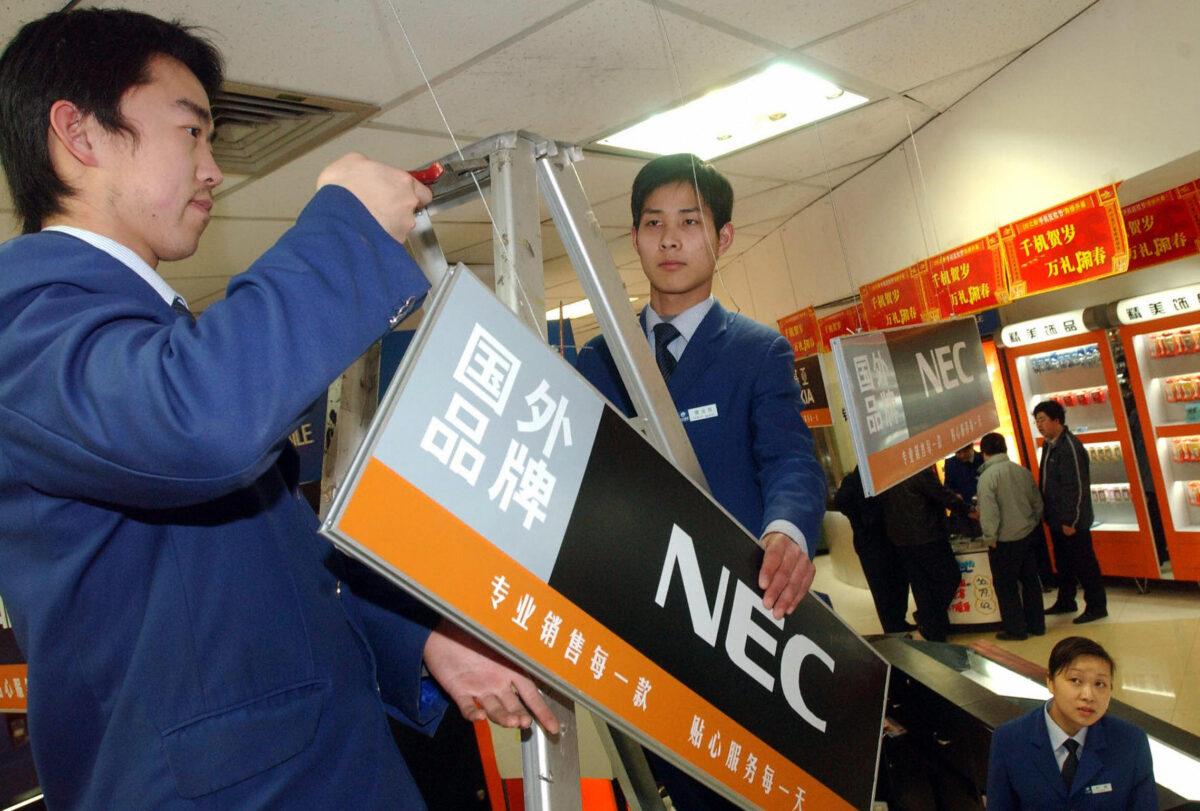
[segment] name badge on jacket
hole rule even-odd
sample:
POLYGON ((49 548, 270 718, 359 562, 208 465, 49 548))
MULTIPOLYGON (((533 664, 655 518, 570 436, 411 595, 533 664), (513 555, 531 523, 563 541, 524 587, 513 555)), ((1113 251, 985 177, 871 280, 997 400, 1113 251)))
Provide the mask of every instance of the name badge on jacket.
POLYGON ((1098 794, 1113 792, 1112 783, 1103 783, 1090 786, 1086 788, 1085 793, 1094 795, 1098 794))
POLYGON ((714 403, 703 406, 695 407, 679 413, 680 418, 683 423, 696 422, 707 419, 717 417, 718 413, 717 405, 714 403))

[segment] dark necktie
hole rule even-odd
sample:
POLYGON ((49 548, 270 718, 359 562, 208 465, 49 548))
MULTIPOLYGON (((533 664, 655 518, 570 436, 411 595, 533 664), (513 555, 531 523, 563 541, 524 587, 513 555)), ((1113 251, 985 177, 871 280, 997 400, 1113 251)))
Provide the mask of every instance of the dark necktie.
POLYGON ((178 296, 171 302, 171 308, 178 316, 185 317, 191 322, 195 323, 195 318, 182 298, 178 296))
POLYGON ((1068 753, 1066 758, 1063 763, 1061 772, 1063 780, 1069 793, 1078 767, 1078 761, 1077 752, 1080 745, 1078 741, 1072 738, 1068 738, 1063 744, 1067 749, 1068 753))
POLYGON ((678 329, 671 324, 664 322, 654 326, 653 331, 655 339, 655 356, 656 362, 665 382, 668 382, 676 366, 677 361, 667 348, 670 343, 681 334, 678 329))

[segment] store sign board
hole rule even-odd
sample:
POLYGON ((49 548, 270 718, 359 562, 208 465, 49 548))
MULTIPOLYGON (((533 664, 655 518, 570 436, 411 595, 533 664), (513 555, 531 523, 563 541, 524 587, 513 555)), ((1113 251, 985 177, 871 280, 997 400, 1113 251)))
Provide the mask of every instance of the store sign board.
POLYGON ((821 352, 828 352, 832 338, 867 330, 865 311, 861 304, 857 304, 819 318, 818 325, 821 337, 821 352))
POLYGON ((865 493, 875 496, 1000 425, 981 341, 973 317, 932 324, 836 338, 832 345, 865 493))
POLYGON ((1083 318, 1083 310, 1081 309, 1008 325, 1001 328, 997 335, 998 343, 1007 348, 1025 346, 1077 335, 1088 331, 1083 318))
POLYGON ((801 400, 803 408, 800 415, 808 428, 820 427, 830 427, 833 423, 824 378, 821 355, 817 354, 797 359, 794 364, 795 375, 801 391, 801 400))
POLYGON ((921 262, 883 278, 864 285, 860 289, 860 298, 865 311, 867 325, 872 329, 878 330, 940 320, 941 316, 929 277, 927 261, 921 262))
POLYGON ((819 600, 808 595, 790 617, 776 621, 762 609, 756 582, 762 554, 753 537, 652 447, 637 431, 473 277, 456 269, 432 304, 322 530, 339 546, 474 632, 488 643, 715 789, 743 804, 775 809, 810 808, 871 808, 888 675, 888 665, 819 600))
POLYGON ((1118 318, 1122 324, 1132 324, 1191 313, 1200 313, 1200 284, 1152 293, 1119 301, 1116 306, 1118 318))
POLYGON ((814 308, 808 307, 777 320, 780 331, 788 340, 792 347, 794 357, 801 358, 815 353, 820 350, 820 334, 814 308))
POLYGON ((1007 303, 1009 298, 998 234, 994 233, 928 259, 930 279, 942 317, 954 317, 984 311, 1007 303))
POLYGON ((1128 239, 1130 257, 1129 270, 1138 270, 1165 262, 1200 253, 1200 181, 1192 181, 1175 188, 1123 207, 1122 211, 1128 239))
POLYGON ((1109 185, 1017 222, 1003 226, 1000 231, 1010 295, 1014 299, 1058 289, 1124 272, 1128 265, 1128 250, 1125 231, 1115 185, 1109 185))

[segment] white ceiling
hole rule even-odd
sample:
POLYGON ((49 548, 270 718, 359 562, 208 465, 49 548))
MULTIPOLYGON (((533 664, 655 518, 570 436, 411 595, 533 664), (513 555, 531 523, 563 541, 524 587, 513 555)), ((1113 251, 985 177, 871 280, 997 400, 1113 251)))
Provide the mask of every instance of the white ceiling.
MULTIPOLYGON (((366 101, 382 108, 378 116, 262 178, 231 179, 219 198, 215 217, 196 256, 160 269, 199 308, 221 297, 228 278, 244 268, 287 227, 308 198, 320 167, 352 149, 412 169, 452 151, 452 145, 395 17, 403 23, 455 136, 464 144, 504 130, 521 129, 585 145, 631 122, 728 81, 781 56, 823 70, 832 79, 871 98, 871 104, 717 161, 736 189, 734 220, 739 236, 726 259, 731 293, 742 283, 746 252, 832 188, 851 178, 1089 5, 1093 0, 653 0, 258 0, 244 4, 212 0, 127 0, 94 5, 121 5, 203 26, 226 56, 228 79, 307 93, 366 101)), ((628 188, 642 160, 590 151, 578 171, 632 296, 647 292, 628 238, 628 188)), ((483 206, 476 202, 438 216, 438 237, 451 260, 491 263, 491 230, 483 206)), ((548 302, 571 301, 582 296, 552 226, 542 228, 548 302)), ((0 1, 0 35, 6 43, 22 23, 63 5, 63 0, 0 1)), ((0 208, 12 209, 6 191, 2 191, 0 208)))

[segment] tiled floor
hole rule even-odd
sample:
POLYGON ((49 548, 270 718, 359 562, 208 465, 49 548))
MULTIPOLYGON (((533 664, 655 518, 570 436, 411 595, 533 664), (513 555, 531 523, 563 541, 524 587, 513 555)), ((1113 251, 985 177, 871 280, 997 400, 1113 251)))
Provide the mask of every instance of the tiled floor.
MULTIPOLYGON (((1194 583, 1150 582, 1146 594, 1123 581, 1121 585, 1108 584, 1108 618, 1081 627, 1071 624, 1072 615, 1047 616, 1047 634, 1020 642, 997 642, 994 631, 953 633, 949 642, 964 644, 983 638, 1043 667, 1054 644, 1065 636, 1082 635, 1097 640, 1116 659, 1115 698, 1200 736, 1200 586, 1194 583)), ((836 611, 860 634, 876 634, 882 632, 868 592, 837 580, 829 555, 817 557, 818 573, 813 587, 830 595, 836 611)), ((1047 606, 1054 595, 1048 594, 1047 606)))

